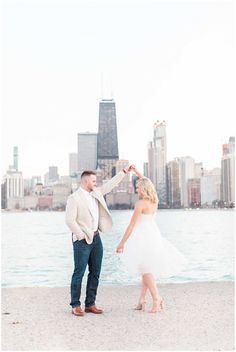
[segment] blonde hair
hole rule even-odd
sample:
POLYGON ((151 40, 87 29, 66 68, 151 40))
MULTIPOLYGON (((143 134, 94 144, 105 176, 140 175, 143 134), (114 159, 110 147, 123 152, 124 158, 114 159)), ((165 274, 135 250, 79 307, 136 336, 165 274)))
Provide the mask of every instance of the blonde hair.
POLYGON ((138 182, 140 186, 140 189, 142 193, 144 199, 147 199, 153 203, 157 203, 158 201, 158 197, 154 186, 150 179, 146 177, 140 178, 138 182))

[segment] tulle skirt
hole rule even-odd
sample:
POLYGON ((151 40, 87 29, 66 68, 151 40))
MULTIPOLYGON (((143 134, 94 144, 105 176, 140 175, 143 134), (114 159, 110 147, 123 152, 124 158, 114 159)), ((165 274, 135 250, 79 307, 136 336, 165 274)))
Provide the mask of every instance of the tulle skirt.
POLYGON ((152 273, 157 278, 166 278, 177 275, 186 266, 187 260, 169 241, 162 237, 153 215, 147 214, 142 214, 134 228, 124 247, 124 251, 121 255, 121 259, 129 272, 134 275, 148 273, 152 273))

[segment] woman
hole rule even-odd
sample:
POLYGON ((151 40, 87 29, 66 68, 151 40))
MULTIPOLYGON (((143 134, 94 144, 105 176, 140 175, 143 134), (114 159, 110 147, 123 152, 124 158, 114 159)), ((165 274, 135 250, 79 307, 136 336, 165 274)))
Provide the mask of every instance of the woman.
POLYGON ((132 165, 133 170, 139 178, 137 185, 137 189, 140 199, 135 206, 133 215, 122 239, 116 249, 117 253, 123 253, 121 258, 129 271, 134 274, 142 274, 142 287, 139 302, 135 309, 140 310, 145 310, 146 298, 146 294, 149 289, 153 302, 150 312, 155 314, 161 308, 163 310, 164 302, 158 291, 156 284, 156 278, 170 277, 179 272, 186 262, 186 260, 180 252, 168 241, 162 237, 154 218, 158 205, 158 198, 153 184, 149 179, 145 177, 132 165))

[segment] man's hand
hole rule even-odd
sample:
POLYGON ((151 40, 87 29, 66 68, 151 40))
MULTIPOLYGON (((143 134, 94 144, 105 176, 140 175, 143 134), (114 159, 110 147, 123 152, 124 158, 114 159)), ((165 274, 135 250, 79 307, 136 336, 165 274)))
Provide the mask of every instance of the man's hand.
POLYGON ((125 174, 129 173, 132 169, 132 165, 128 165, 127 167, 123 169, 123 170, 125 174))
POLYGON ((132 164, 132 165, 129 166, 130 170, 131 171, 135 173, 138 177, 139 178, 143 178, 143 175, 137 170, 136 166, 132 164))
POLYGON ((133 164, 132 163, 129 167, 129 171, 137 172, 136 171, 136 166, 133 164))

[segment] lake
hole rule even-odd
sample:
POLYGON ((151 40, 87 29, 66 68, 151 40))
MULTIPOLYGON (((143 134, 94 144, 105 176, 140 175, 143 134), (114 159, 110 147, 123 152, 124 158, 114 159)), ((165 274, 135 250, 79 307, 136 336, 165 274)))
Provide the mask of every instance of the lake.
MULTIPOLYGON (((2 287, 53 286, 69 286, 73 269, 73 260, 71 234, 65 223, 65 212, 20 212, 18 213, 2 213, 2 287)), ((180 210, 159 210, 156 215, 156 221, 163 235, 186 256, 188 263, 184 271, 177 276, 158 281, 162 283, 175 283, 203 281, 234 281, 234 210, 194 210, 190 211, 180 210)), ((111 232, 101 235, 104 249, 103 265, 100 280, 100 285, 117 284, 122 285, 135 284, 140 281, 140 277, 131 277, 123 266, 119 256, 115 251, 116 247, 128 224, 132 214, 133 210, 118 210, 112 211, 113 225, 111 232)))

